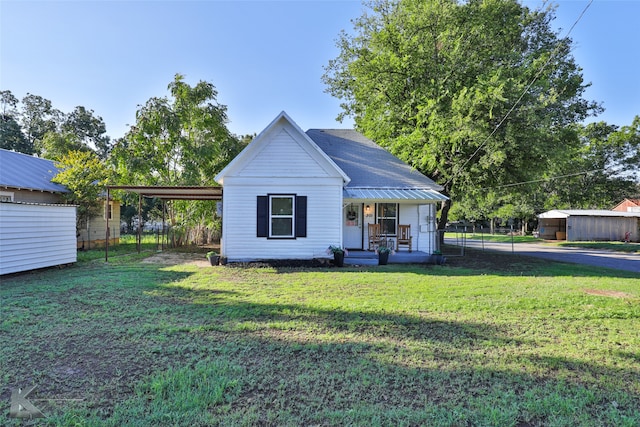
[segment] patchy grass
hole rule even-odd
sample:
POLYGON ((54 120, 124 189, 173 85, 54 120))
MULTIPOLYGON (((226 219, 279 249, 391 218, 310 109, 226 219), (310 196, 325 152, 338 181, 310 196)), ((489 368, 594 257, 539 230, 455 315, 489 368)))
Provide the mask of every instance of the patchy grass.
MULTIPOLYGON (((136 259, 147 257, 156 252, 162 248, 158 236, 151 234, 143 234, 140 251, 141 256, 138 256, 137 240, 135 235, 121 235, 119 243, 115 245, 110 245, 108 250, 109 254, 109 261, 116 260, 121 257, 125 257, 129 261, 132 257, 136 259)), ((100 261, 105 259, 105 247, 82 251, 78 251, 78 255, 77 259, 80 263, 92 261, 100 261)), ((171 249, 175 252, 198 253, 204 254, 213 249, 219 249, 219 244, 214 247, 207 247, 187 246, 171 249)))
MULTIPOLYGON (((640 425, 640 292, 637 274, 564 264, 531 262, 529 258, 471 252, 466 257, 452 259, 449 266, 392 265, 361 268, 272 268, 204 267, 199 253, 192 262, 179 264, 143 263, 123 257, 111 263, 87 262, 62 270, 53 269, 3 278, 0 287, 0 339, 4 345, 0 348, 0 400, 9 405, 10 389, 36 384, 30 400, 49 417, 39 424, 76 426, 219 425, 334 425, 534 426, 538 425, 631 426, 640 425)), ((21 425, 4 411, 2 424, 21 425)))
POLYGON ((607 250, 620 252, 633 253, 640 253, 640 243, 628 242, 630 243, 620 242, 558 242, 554 244, 557 244, 558 246, 569 247, 577 247, 601 250, 607 250))
POLYGON ((489 242, 496 242, 511 243, 512 241, 515 243, 539 243, 542 241, 530 235, 513 235, 515 236, 500 234, 486 234, 467 232, 469 233, 462 233, 449 232, 445 233, 445 238, 460 239, 464 239, 483 240, 489 242))
POLYGON ((457 233, 449 232, 444 235, 448 238, 457 239, 464 239, 483 240, 488 242, 511 243, 542 243, 549 245, 553 245, 567 247, 579 247, 591 249, 606 250, 630 253, 640 253, 640 243, 628 242, 630 243, 620 242, 594 242, 582 241, 578 242, 556 241, 543 240, 532 236, 520 236, 498 235, 471 233, 457 233))

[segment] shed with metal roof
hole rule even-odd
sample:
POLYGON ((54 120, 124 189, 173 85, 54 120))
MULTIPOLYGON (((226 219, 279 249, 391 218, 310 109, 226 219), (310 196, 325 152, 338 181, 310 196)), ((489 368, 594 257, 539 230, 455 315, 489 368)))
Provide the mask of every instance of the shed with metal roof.
POLYGON ((626 241, 638 242, 640 233, 639 227, 640 223, 640 212, 625 212, 606 210, 578 210, 568 209, 566 210, 552 210, 538 215, 539 221, 539 232, 541 238, 574 241, 626 241))

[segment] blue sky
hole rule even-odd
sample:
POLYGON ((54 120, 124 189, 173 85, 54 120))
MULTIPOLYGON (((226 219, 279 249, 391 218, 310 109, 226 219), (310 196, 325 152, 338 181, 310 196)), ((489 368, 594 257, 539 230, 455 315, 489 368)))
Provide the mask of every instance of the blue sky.
MULTIPOLYGON (((218 101, 228 107, 229 129, 236 134, 259 133, 280 111, 285 110, 303 129, 353 127, 350 119, 340 124, 334 120, 340 111, 338 100, 325 93, 321 77, 325 65, 338 54, 335 42, 341 29, 352 30, 351 20, 361 15, 364 9, 359 1, 116 1, 58 1, 0 0, 0 89, 11 90, 19 99, 29 92, 51 100, 56 108, 69 113, 77 104, 92 109, 105 120, 108 134, 113 138, 121 137, 135 120, 135 110, 152 96, 168 96, 167 87, 176 73, 184 74, 189 85, 205 79, 218 89, 218 101)), ((640 31, 637 26, 640 15, 640 0, 617 1, 595 0, 571 34, 576 44, 573 52, 586 80, 593 84, 587 93, 587 98, 603 102, 606 112, 596 119, 619 125, 629 125, 635 115, 640 115, 640 31)), ((564 36, 590 0, 559 0, 555 25, 564 36)), ((525 0, 526 6, 537 7, 541 0, 525 0)))

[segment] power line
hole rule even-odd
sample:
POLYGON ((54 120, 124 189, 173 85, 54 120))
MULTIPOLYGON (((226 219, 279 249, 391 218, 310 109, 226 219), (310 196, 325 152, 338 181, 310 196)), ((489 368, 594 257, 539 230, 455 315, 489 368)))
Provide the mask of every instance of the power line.
POLYGON ((592 170, 579 172, 552 177, 520 182, 491 187, 484 187, 479 190, 484 190, 497 189, 511 187, 515 186, 528 184, 541 182, 545 182, 563 178, 571 177, 575 176, 584 175, 597 172, 604 170, 605 169, 596 169, 592 170))
MULTIPOLYGON (((522 93, 489 135, 463 164, 457 171, 453 173, 450 179, 446 181, 445 186, 451 182, 479 152, 497 131, 515 109, 523 98, 551 61, 556 55, 562 44, 562 40, 560 40, 552 53, 536 74, 531 81, 525 88, 522 93)), ((594 0, 590 0, 579 16, 570 28, 565 36, 565 40, 569 36, 574 28, 582 18, 594 0)))

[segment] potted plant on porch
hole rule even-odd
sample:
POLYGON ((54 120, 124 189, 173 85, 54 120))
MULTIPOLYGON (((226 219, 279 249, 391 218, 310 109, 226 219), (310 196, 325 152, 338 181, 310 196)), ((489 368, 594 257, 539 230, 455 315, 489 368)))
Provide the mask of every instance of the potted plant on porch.
POLYGON ((378 254, 378 265, 387 265, 389 256, 389 254, 393 252, 394 251, 390 248, 386 246, 380 246, 376 249, 376 253, 378 254))
POLYGON ((328 255, 329 254, 333 254, 334 258, 334 264, 338 267, 342 267, 344 264, 344 258, 347 253, 348 255, 348 251, 344 248, 338 245, 330 245, 327 250, 328 255))
POLYGON ((446 258, 445 258, 440 250, 434 250, 431 256, 431 263, 438 265, 442 265, 446 262, 446 258))
POLYGON ((217 265, 218 265, 219 261, 220 261, 220 257, 216 251, 209 251, 208 253, 207 251, 206 257, 209 261, 212 266, 217 265))

